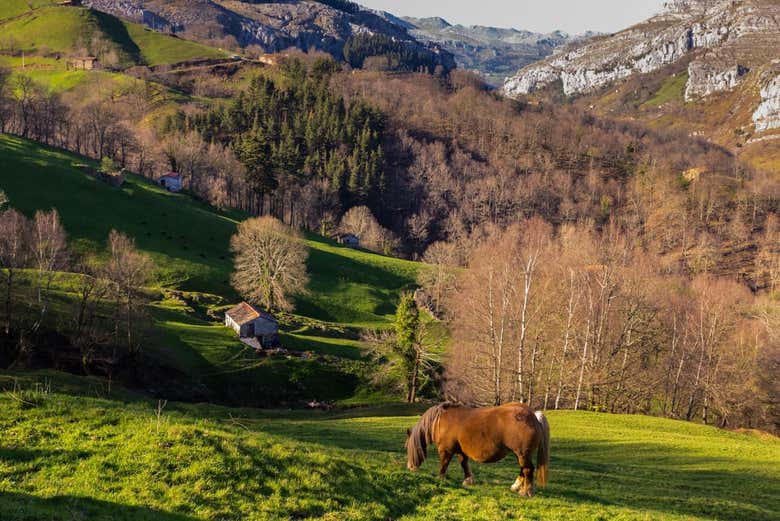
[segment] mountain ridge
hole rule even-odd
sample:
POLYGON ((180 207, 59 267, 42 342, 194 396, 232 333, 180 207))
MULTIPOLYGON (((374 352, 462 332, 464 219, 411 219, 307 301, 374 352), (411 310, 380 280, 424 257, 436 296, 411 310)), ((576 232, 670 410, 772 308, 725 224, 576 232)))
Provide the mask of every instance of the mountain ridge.
POLYGON ((501 28, 489 26, 453 24, 441 17, 418 18, 410 17, 402 17, 402 21, 408 24, 410 34, 419 40, 429 42, 440 46, 455 56, 456 61, 460 67, 480 73, 490 82, 498 86, 517 69, 547 57, 568 45, 593 37, 597 33, 587 32, 581 35, 570 35, 562 31, 553 31, 549 33, 540 33, 512 28, 501 28))
POLYGON ((757 79, 759 102, 753 109, 754 131, 761 132, 780 127, 780 75, 775 62, 780 42, 780 2, 776 0, 720 0, 713 2, 698 0, 675 0, 665 4, 662 13, 614 35, 593 40, 524 68, 506 81, 502 89, 507 96, 516 98, 558 85, 566 96, 588 95, 641 74, 651 74, 689 59, 684 95, 685 103, 702 102, 717 94, 731 92, 743 86, 752 86, 748 78, 757 79))
POLYGON ((283 2, 224 0, 82 0, 84 6, 125 18, 159 31, 175 33, 192 39, 230 48, 257 46, 264 52, 275 53, 295 47, 305 51, 324 51, 342 60, 345 46, 353 38, 359 36, 381 36, 410 50, 425 55, 446 69, 456 66, 450 54, 435 46, 417 41, 405 28, 382 14, 342 0, 291 0, 283 2))

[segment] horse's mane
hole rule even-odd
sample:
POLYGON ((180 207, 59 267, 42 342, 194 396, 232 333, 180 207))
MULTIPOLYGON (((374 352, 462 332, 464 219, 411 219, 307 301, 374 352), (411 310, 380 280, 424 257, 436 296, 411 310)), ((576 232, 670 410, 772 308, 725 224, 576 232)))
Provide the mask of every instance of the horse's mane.
POLYGON ((420 467, 426 458, 427 454, 427 446, 434 441, 439 419, 442 412, 449 408, 457 406, 457 404, 450 402, 445 402, 428 409, 422 416, 418 422, 411 430, 407 439, 406 444, 408 458, 407 467, 411 470, 415 470, 420 467))

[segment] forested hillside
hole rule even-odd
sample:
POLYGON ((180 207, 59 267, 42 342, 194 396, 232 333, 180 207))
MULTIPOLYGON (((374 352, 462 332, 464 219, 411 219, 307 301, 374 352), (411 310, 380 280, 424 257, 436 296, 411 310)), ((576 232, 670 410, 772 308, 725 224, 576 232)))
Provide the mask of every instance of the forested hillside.
MULTIPOLYGON (((0 130, 81 154, 153 179, 171 170, 181 173, 187 194, 212 207, 244 216, 271 215, 294 228, 327 236, 345 232, 360 235, 364 247, 392 256, 420 259, 434 267, 388 280, 392 287, 382 287, 383 275, 371 269, 356 301, 339 292, 347 267, 310 277, 311 288, 329 287, 327 296, 299 298, 299 318, 339 323, 338 338, 364 347, 387 340, 369 333, 373 325, 387 327, 401 289, 423 288, 416 301, 452 333, 452 345, 445 358, 417 343, 402 356, 443 394, 478 404, 521 399, 540 405, 657 414, 727 425, 772 426, 776 420, 776 385, 765 370, 778 364, 778 288, 780 284, 780 181, 772 170, 745 163, 731 151, 689 133, 598 116, 580 104, 546 99, 511 100, 489 90, 476 75, 442 69, 411 73, 352 70, 326 54, 291 52, 256 61, 248 53, 243 59, 153 62, 143 56, 160 56, 174 38, 150 32, 161 39, 135 37, 140 64, 126 70, 69 71, 51 54, 39 49, 23 59, 11 52, 3 58, 9 67, 0 77, 0 130), (357 313, 349 311, 355 302, 372 302, 357 313)), ((216 275, 177 289, 234 297, 227 285, 231 252, 223 239, 216 275)), ((209 303, 204 310, 212 321, 220 305, 209 303)), ((415 380, 408 376, 396 378, 395 390, 415 380)), ((115 18, 76 8, 81 16, 115 18)), ((74 8, 51 8, 34 13, 63 12, 74 8)), ((71 40, 57 43, 76 53, 71 40)), ((323 263, 342 260, 320 255, 323 263)), ((398 376, 397 366, 381 366, 398 376)))
MULTIPOLYGON (((344 0, 82 0, 0 0, 0 521, 400 520, 777 520, 780 509, 780 205, 776 129, 749 136, 744 125, 761 97, 755 129, 774 122, 776 93, 770 77, 755 69, 738 88, 687 103, 684 60, 573 100, 553 86, 513 100, 470 73, 455 69, 450 53, 412 38, 406 21, 344 0), (452 428, 451 418, 483 419, 472 433, 467 419, 452 428)), ((710 13, 706 1, 680 0, 668 4, 678 18, 645 28, 687 27, 691 7, 710 13)), ((744 6, 776 7, 778 0, 716 2, 726 15, 754 21, 744 6)))

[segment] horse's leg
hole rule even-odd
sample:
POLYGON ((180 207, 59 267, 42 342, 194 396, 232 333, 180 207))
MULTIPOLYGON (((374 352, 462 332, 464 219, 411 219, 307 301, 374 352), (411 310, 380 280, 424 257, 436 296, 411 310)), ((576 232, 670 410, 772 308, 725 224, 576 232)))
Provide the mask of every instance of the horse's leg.
POLYGON ((440 448, 438 452, 439 452, 440 463, 439 472, 439 479, 445 479, 447 470, 450 462, 453 456, 452 452, 445 449, 440 448))
POLYGON ((522 496, 532 497, 534 494, 534 488, 533 481, 534 467, 531 453, 516 453, 519 465, 521 468, 521 473, 511 487, 512 491, 517 493, 522 496))
POLYGON ((464 454, 458 454, 461 466, 464 472, 465 478, 463 482, 463 486, 473 486, 475 482, 474 483, 474 478, 469 465, 469 458, 464 454))

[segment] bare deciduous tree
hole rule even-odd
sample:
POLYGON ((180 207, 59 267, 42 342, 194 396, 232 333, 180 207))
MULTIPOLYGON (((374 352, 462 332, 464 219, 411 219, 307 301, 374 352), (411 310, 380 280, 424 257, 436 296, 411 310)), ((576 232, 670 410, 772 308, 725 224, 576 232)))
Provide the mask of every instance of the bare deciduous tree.
POLYGON ((109 251, 111 256, 104 268, 104 277, 109 281, 113 295, 117 304, 117 312, 115 333, 117 345, 119 341, 119 324, 124 321, 126 345, 131 354, 137 353, 139 349, 135 334, 136 324, 135 318, 142 309, 143 301, 143 289, 151 279, 154 270, 154 266, 149 256, 137 250, 133 239, 113 229, 108 238, 109 251))
POLYGON ((359 206, 351 209, 343 216, 339 228, 339 232, 353 234, 359 237, 363 247, 375 251, 387 254, 391 253, 395 248, 397 244, 397 239, 391 232, 380 225, 372 213, 370 209, 364 206, 359 206))
POLYGON ((104 278, 104 272, 93 263, 86 262, 77 267, 77 271, 81 274, 75 287, 77 298, 77 309, 74 320, 73 344, 79 348, 81 355, 81 360, 84 371, 88 372, 93 359, 96 348, 105 341, 107 336, 103 332, 98 319, 100 308, 104 300, 108 295, 111 288, 110 282, 104 278))
POLYGON ((64 270, 68 263, 67 237, 64 229, 61 224, 57 209, 46 212, 40 211, 35 214, 31 228, 31 254, 32 262, 37 271, 37 285, 38 303, 40 307, 40 319, 36 327, 40 326, 44 319, 48 308, 49 291, 56 272, 64 270))
POLYGON ((266 216, 247 220, 240 224, 237 233, 231 238, 231 249, 235 255, 235 270, 232 277, 232 283, 238 292, 251 302, 271 310, 293 310, 293 295, 304 293, 308 278, 306 272, 307 248, 301 236, 275 218, 266 216))
POLYGON ((448 367, 448 392, 468 401, 484 404, 499 405, 510 399, 516 378, 515 348, 517 336, 517 274, 520 270, 516 242, 503 236, 492 236, 481 248, 475 250, 468 270, 461 275, 458 282, 458 290, 447 302, 449 313, 452 317, 453 347, 448 367))
POLYGON ((17 270, 26 266, 29 260, 30 252, 29 248, 30 232, 30 223, 24 216, 15 210, 11 209, 0 214, 0 266, 5 270, 5 334, 9 333, 12 326, 14 277, 17 270))
POLYGON ((443 242, 437 242, 429 246, 423 257, 423 261, 426 265, 418 274, 418 284, 424 289, 430 300, 434 313, 439 317, 443 309, 444 300, 447 294, 454 289, 456 276, 457 256, 455 244, 443 242))

